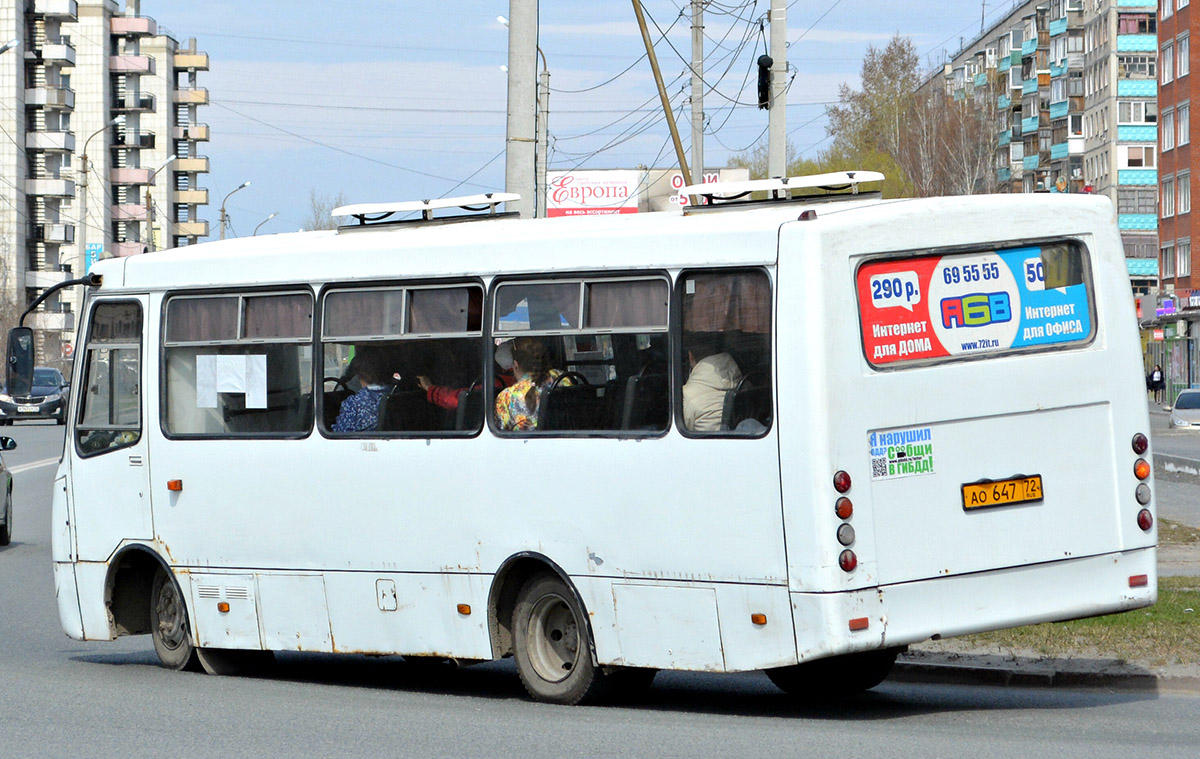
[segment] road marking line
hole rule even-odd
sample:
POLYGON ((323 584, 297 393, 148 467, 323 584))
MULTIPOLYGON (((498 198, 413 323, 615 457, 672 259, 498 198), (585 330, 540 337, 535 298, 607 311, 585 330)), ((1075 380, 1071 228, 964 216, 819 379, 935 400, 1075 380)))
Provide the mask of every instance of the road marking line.
POLYGON ((53 464, 58 464, 60 459, 56 457, 54 458, 49 458, 8 468, 10 473, 15 474, 53 464))

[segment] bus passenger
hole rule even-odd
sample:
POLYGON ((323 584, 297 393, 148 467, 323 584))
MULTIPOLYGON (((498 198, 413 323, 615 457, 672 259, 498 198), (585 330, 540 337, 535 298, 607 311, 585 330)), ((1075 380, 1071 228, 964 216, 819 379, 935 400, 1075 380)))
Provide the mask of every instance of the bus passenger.
POLYGON ((736 362, 729 353, 720 351, 716 338, 706 337, 694 341, 688 355, 691 370, 688 381, 682 386, 684 423, 689 431, 708 432, 720 430, 726 393, 735 389, 742 378, 742 373, 736 362))
MULTIPOLYGON (((471 388, 464 387, 456 388, 434 384, 427 375, 418 375, 417 380, 420 389, 425 391, 427 402, 440 408, 451 410, 457 409, 462 395, 470 389, 480 388, 478 384, 471 388)), ((496 349, 495 356, 496 370, 494 374, 494 388, 500 391, 516 382, 512 372, 512 340, 501 343, 496 349)))
POLYGON ((540 395, 563 373, 559 370, 550 368, 550 356, 545 343, 537 338, 522 337, 514 340, 512 349, 513 361, 513 374, 516 378, 516 382, 503 390, 496 396, 495 407, 497 423, 501 430, 533 430, 537 428, 540 395))
POLYGON ((344 433, 353 432, 372 431, 377 429, 380 402, 389 389, 385 383, 387 375, 383 359, 378 351, 371 349, 360 349, 352 362, 359 379, 361 389, 356 393, 346 398, 342 403, 337 417, 331 431, 344 433))

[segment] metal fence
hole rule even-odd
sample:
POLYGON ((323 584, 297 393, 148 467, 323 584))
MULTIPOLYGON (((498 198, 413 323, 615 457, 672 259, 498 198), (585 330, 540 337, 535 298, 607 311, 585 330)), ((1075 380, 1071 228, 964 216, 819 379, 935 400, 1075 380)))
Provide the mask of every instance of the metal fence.
POLYGON ((1164 372, 1165 389, 1154 399, 1165 405, 1170 405, 1181 390, 1200 385, 1200 348, 1197 344, 1200 338, 1183 337, 1147 342, 1144 356, 1145 362, 1144 373, 1147 377, 1154 366, 1159 365, 1164 372))

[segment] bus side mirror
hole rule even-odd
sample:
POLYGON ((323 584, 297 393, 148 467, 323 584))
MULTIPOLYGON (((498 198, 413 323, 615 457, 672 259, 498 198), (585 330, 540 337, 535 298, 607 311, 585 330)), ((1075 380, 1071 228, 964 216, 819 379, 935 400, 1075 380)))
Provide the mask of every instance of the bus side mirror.
POLYGON ((11 396, 28 396, 31 392, 34 361, 33 342, 33 333, 31 328, 25 327, 15 327, 9 331, 6 370, 6 393, 11 396))

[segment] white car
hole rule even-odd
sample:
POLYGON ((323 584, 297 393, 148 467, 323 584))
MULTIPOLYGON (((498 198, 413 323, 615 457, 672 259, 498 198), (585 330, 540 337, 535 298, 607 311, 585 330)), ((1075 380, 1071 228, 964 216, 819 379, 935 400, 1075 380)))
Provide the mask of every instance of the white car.
POLYGON ((1188 389, 1180 392, 1176 399, 1174 406, 1170 410, 1169 425, 1170 429, 1192 429, 1200 431, 1200 389, 1188 389))

